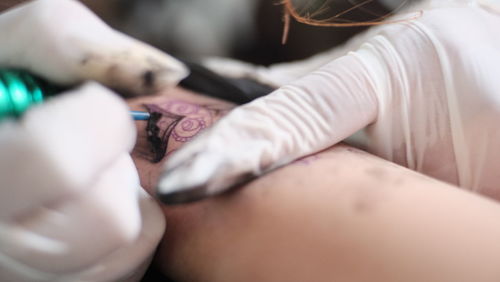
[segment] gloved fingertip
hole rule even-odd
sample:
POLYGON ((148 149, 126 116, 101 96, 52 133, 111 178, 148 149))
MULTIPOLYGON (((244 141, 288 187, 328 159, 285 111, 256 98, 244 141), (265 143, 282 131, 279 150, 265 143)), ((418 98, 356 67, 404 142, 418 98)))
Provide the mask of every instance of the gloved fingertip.
POLYGON ((176 86, 180 81, 188 76, 189 72, 188 68, 182 63, 172 58, 169 58, 168 63, 162 65, 158 70, 154 70, 154 69, 144 72, 143 77, 143 84, 148 88, 160 89, 168 87, 176 86))
POLYGON ((206 158, 206 156, 202 156, 172 169, 166 171, 161 175, 157 188, 157 198, 163 203, 167 205, 176 205, 192 203, 211 197, 219 195, 236 188, 256 178, 255 174, 250 172, 234 173, 230 172, 226 169, 228 166, 226 162, 218 162, 212 158, 206 158))
POLYGON ((189 74, 187 67, 175 60, 170 61, 172 62, 166 63, 155 62, 155 63, 150 62, 140 67, 137 66, 141 64, 132 61, 119 67, 111 77, 105 78, 101 82, 115 90, 124 97, 133 97, 157 93, 162 90, 174 87, 189 74))
POLYGON ((208 188, 204 185, 199 185, 201 186, 180 189, 180 191, 176 191, 167 193, 163 193, 159 192, 157 194, 158 199, 163 203, 167 205, 178 205, 187 204, 199 201, 204 199, 210 196, 208 193, 208 188))
POLYGON ((121 77, 124 81, 123 86, 127 87, 132 96, 139 95, 149 94, 160 91, 166 88, 174 87, 183 79, 188 76, 189 72, 187 66, 175 58, 158 50, 140 42, 136 42, 131 48, 130 58, 121 62, 123 64, 121 77), (128 85, 133 82, 136 85, 128 85), (137 76, 131 79, 130 76, 137 76))
POLYGON ((207 192, 207 187, 205 184, 206 181, 185 177, 189 174, 196 174, 193 172, 189 173, 190 169, 181 166, 176 168, 165 171, 160 177, 157 187, 157 196, 159 200, 165 204, 170 205, 181 204, 203 199, 207 192))
POLYGON ((168 175, 161 180, 157 189, 157 198, 163 203, 167 205, 179 205, 192 203, 223 194, 229 191, 233 191, 254 180, 259 176, 253 173, 242 173, 235 176, 228 176, 225 178, 220 178, 220 175, 214 175, 209 180, 202 184, 197 185, 193 183, 182 186, 182 183, 171 181, 168 175))

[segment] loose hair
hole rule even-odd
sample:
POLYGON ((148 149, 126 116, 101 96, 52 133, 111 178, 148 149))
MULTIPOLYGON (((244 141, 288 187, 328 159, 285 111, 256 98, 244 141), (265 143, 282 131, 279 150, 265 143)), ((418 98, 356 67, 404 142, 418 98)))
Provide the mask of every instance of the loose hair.
POLYGON ((421 16, 422 11, 420 11, 403 19, 398 19, 386 20, 390 17, 394 15, 402 9, 407 4, 408 0, 403 0, 401 4, 392 11, 382 15, 378 15, 364 7, 375 0, 364 0, 358 3, 353 3, 352 0, 346 0, 353 6, 349 8, 334 14, 328 14, 332 7, 335 6, 334 0, 318 0, 323 2, 318 8, 313 11, 308 11, 313 2, 308 0, 307 3, 304 7, 298 7, 290 0, 281 0, 280 4, 283 5, 284 11, 283 19, 284 23, 283 36, 282 43, 285 44, 287 40, 291 21, 292 18, 299 23, 321 27, 350 27, 371 26, 391 23, 404 22, 415 19, 421 16), (376 17, 374 19, 366 21, 355 21, 343 18, 341 17, 355 10, 359 10, 376 17))

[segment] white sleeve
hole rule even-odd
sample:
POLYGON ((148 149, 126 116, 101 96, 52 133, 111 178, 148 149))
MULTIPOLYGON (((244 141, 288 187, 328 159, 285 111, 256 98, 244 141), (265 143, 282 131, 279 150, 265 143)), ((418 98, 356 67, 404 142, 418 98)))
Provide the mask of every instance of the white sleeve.
POLYGON ((500 156, 500 136, 497 129, 500 118, 500 81, 497 77, 500 67, 500 14, 476 5, 457 6, 427 11, 421 19, 389 27, 363 47, 357 54, 368 53, 380 58, 375 61, 367 61, 367 70, 373 74, 383 74, 388 77, 372 75, 376 80, 379 108, 378 121, 365 130, 365 140, 357 144, 382 157, 410 168, 458 185, 487 193, 496 186, 496 161, 500 156))

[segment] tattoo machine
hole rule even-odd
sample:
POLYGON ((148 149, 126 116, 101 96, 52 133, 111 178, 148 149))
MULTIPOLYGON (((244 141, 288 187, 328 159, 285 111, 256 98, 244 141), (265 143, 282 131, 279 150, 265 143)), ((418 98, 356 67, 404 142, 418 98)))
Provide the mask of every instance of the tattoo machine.
MULTIPOLYGON (((0 69, 0 121, 6 118, 13 117, 19 117, 27 110, 34 105, 43 103, 48 98, 57 94, 64 90, 63 88, 53 85, 42 79, 25 71, 8 69, 0 69)), ((131 111, 131 114, 134 120, 149 120, 150 116, 149 113, 145 112, 131 111)))

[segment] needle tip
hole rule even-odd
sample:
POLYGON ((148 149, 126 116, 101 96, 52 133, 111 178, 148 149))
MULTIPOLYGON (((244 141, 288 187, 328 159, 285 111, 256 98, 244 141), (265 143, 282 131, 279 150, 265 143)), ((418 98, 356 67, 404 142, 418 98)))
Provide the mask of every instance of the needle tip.
POLYGON ((149 120, 150 118, 150 113, 146 112, 136 111, 131 111, 130 113, 134 120, 149 120))

